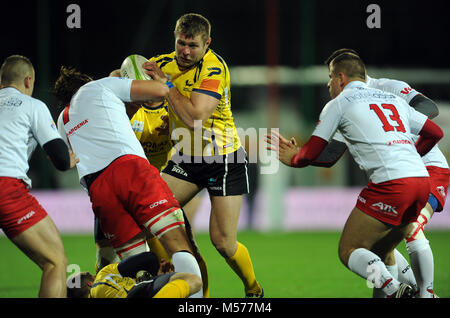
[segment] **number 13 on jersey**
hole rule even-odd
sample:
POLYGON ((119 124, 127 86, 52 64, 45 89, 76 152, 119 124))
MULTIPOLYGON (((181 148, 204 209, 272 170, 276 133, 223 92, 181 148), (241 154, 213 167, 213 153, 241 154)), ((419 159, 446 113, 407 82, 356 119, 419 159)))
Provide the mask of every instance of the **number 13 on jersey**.
POLYGON ((387 119, 383 112, 377 104, 370 104, 370 109, 374 111, 382 123, 383 124, 383 128, 385 132, 393 131, 395 130, 401 132, 406 132, 405 128, 401 120, 398 112, 395 106, 391 104, 381 104, 382 108, 390 111, 392 115, 389 115, 389 118, 394 121, 399 125, 395 126, 392 126, 387 119))

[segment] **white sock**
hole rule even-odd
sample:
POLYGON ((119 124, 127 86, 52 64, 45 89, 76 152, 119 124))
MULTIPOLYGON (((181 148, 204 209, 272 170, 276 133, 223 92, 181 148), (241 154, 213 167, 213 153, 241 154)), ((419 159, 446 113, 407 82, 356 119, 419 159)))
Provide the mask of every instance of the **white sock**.
MULTIPOLYGON (((397 263, 393 265, 385 265, 387 270, 391 274, 393 278, 398 280, 398 267, 397 263)), ((376 288, 374 285, 373 292, 373 298, 386 298, 386 294, 384 292, 381 288, 376 288)))
MULTIPOLYGON (((197 261, 194 256, 190 253, 185 251, 180 251, 182 252, 177 252, 172 255, 172 262, 174 266, 175 272, 185 272, 192 273, 198 275, 201 279, 201 273, 197 261)), ((190 296, 189 298, 203 298, 203 292, 201 288, 200 291, 190 296)))
POLYGON ((395 248, 394 253, 396 263, 398 266, 398 278, 397 278, 400 282, 405 283, 412 287, 416 292, 418 289, 417 283, 413 272, 410 265, 409 264, 405 257, 396 249, 395 248))
POLYGON ((400 284, 389 272, 385 265, 377 255, 370 251, 364 248, 358 248, 351 253, 348 263, 348 268, 355 273, 373 284, 374 287, 382 289, 386 295, 393 295, 398 289, 400 284))
POLYGON ((420 291, 420 298, 433 298, 434 267, 434 260, 432 251, 429 242, 426 238, 421 238, 410 241, 406 243, 407 250, 410 258, 412 268, 415 276, 417 280, 418 287, 420 291))

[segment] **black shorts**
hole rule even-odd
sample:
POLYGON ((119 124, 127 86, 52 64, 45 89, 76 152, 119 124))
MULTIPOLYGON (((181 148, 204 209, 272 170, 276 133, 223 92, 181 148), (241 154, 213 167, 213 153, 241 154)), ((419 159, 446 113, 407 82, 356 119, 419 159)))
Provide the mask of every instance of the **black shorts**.
POLYGON ((138 283, 131 288, 127 295, 127 298, 151 298, 160 291, 160 289, 168 283, 171 277, 175 272, 167 274, 163 274, 158 276, 153 277, 149 280, 138 283))
POLYGON ((207 188, 210 195, 219 196, 227 196, 240 195, 249 193, 248 164, 247 156, 245 150, 241 147, 235 152, 225 155, 206 157, 196 157, 184 155, 180 153, 175 153, 162 172, 172 176, 195 184, 202 189, 207 188))

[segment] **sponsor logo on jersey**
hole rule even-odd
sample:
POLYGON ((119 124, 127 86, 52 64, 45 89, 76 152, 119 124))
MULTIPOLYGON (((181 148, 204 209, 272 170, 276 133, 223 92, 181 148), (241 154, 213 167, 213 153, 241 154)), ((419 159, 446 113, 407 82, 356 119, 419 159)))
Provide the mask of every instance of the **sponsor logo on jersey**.
POLYGON ((371 205, 374 207, 378 207, 380 211, 380 212, 390 214, 398 215, 398 213, 395 209, 397 208, 390 205, 386 204, 382 202, 378 202, 371 205))
POLYGON ((134 132, 137 132, 142 133, 144 129, 145 123, 143 121, 139 121, 135 120, 133 123, 132 128, 134 132))
POLYGON ((412 90, 412 88, 411 87, 407 87, 400 91, 401 93, 406 95, 410 93, 412 90))
POLYGON ((155 202, 149 205, 150 209, 152 209, 158 206, 168 202, 167 199, 162 199, 162 200, 155 202))
POLYGON ((67 136, 69 136, 76 132, 79 129, 88 123, 88 120, 86 119, 84 120, 71 129, 67 134, 67 136))
POLYGON ((21 224, 22 222, 27 220, 31 218, 35 213, 35 211, 31 211, 29 212, 24 216, 17 221, 17 224, 21 224))
POLYGON ((391 140, 393 141, 389 141, 388 144, 388 145, 397 144, 412 144, 412 142, 408 140, 391 140))

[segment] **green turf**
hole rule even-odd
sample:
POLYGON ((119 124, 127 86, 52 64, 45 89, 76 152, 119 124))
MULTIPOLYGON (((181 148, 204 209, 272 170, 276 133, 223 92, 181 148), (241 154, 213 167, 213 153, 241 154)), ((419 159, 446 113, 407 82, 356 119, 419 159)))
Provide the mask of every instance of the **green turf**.
MULTIPOLYGON (((257 279, 262 283, 267 298, 300 298, 371 297, 371 291, 364 280, 352 273, 340 263, 337 256, 338 232, 302 232, 264 233, 248 231, 241 231, 238 236, 238 240, 247 246, 252 258, 257 279)), ((28 259, 5 237, 0 237, 0 297, 37 297, 40 280, 40 269, 28 259)), ((242 297, 244 293, 242 283, 212 246, 206 233, 197 234, 197 240, 208 266, 211 290, 211 296, 220 298, 231 297, 242 297)), ((447 245, 450 240, 450 231, 434 231, 427 234, 433 249, 435 261, 435 291, 441 297, 450 297, 450 278, 449 274, 450 252, 447 245)), ((62 236, 69 263, 79 265, 81 270, 94 271, 95 249, 91 236, 62 236)), ((398 249, 407 256, 403 243, 398 249)))

